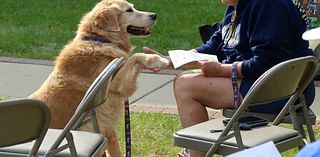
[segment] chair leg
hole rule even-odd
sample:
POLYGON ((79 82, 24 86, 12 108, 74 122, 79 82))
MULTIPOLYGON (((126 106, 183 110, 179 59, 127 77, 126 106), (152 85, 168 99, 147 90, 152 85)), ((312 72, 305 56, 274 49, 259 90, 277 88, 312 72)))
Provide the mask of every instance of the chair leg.
POLYGON ((300 131, 298 132, 302 135, 301 133, 303 132, 303 128, 302 131, 300 130, 301 128, 298 123, 297 118, 296 111, 294 110, 296 110, 294 105, 290 105, 289 108, 289 110, 292 122, 293 128, 298 131, 300 131))
POLYGON ((91 116, 94 129, 96 133, 102 133, 100 131, 98 122, 95 110, 91 110, 90 112, 91 116))
POLYGON ((313 129, 310 118, 308 114, 308 110, 305 104, 303 107, 303 111, 305 119, 305 122, 309 136, 310 140, 310 142, 314 142, 315 140, 314 130, 313 129))
POLYGON ((304 138, 306 138, 306 133, 305 133, 303 124, 299 124, 295 127, 293 128, 298 131, 302 136, 304 138))
POLYGON ((306 133, 305 133, 303 124, 296 124, 298 125, 293 125, 293 129, 298 131, 299 133, 303 138, 303 145, 301 146, 299 146, 299 150, 303 148, 304 145, 309 144, 308 139, 307 141, 306 133))
POLYGON ((72 157, 77 157, 77 154, 75 146, 73 139, 73 137, 71 133, 70 132, 66 134, 66 138, 68 143, 69 149, 72 157))
POLYGON ((240 131, 239 124, 238 122, 235 122, 233 126, 236 140, 239 147, 239 150, 243 150, 244 148, 244 147, 240 131))
POLYGON ((309 124, 307 124, 307 128, 310 140, 312 142, 316 141, 315 138, 314 132, 312 126, 309 124))

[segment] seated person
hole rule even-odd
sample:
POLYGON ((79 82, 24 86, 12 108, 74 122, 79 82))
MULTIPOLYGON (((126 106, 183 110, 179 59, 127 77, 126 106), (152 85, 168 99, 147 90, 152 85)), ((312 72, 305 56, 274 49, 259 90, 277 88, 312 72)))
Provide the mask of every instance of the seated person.
MULTIPOLYGON (((174 93, 181 122, 183 128, 209 120, 206 107, 217 109, 226 108, 237 108, 234 102, 234 94, 237 94, 237 89, 232 88, 238 86, 240 93, 240 99, 245 96, 251 86, 259 76, 273 66, 279 63, 289 59, 305 56, 312 55, 312 50, 308 48, 308 41, 302 40, 302 34, 306 31, 307 25, 304 13, 290 0, 222 0, 222 3, 228 5, 227 9, 218 29, 206 43, 192 50, 196 53, 204 53, 225 56, 222 62, 206 61, 197 62, 199 69, 195 70, 184 71, 176 76, 174 83, 174 93), (238 81, 231 81, 232 70, 232 66, 234 67, 233 71, 238 81)), ((250 107, 249 110, 255 112, 274 113, 278 113, 285 104, 286 100, 282 100, 262 105, 250 107)), ((315 96, 315 88, 313 82, 304 91, 307 104, 311 105, 315 96)), ((203 152, 199 152, 192 150, 188 150, 191 157, 205 156, 203 152)), ((144 53, 160 53, 152 49, 145 47, 144 53)), ((179 155, 182 156, 188 154, 186 153, 179 155)))

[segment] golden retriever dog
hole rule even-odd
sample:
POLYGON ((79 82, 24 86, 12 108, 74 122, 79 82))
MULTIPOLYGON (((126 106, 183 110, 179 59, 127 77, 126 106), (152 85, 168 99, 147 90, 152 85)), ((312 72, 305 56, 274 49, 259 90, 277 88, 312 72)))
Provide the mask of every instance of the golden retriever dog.
MULTIPOLYGON (((30 98, 39 100, 48 104, 52 113, 52 117, 51 128, 63 128, 70 119, 89 86, 107 64, 117 57, 126 57, 127 61, 121 68, 114 77, 111 83, 107 98, 107 102, 97 108, 97 116, 101 132, 107 137, 108 141, 107 154, 111 157, 117 157, 122 156, 116 135, 116 125, 121 115, 123 115, 123 107, 124 100, 133 95, 137 87, 136 82, 139 74, 143 68, 167 68, 169 64, 168 60, 157 55, 151 54, 137 53, 129 56, 132 46, 129 42, 129 37, 139 37, 149 35, 150 27, 155 23, 156 17, 156 13, 137 11, 132 4, 124 0, 103 0, 95 5, 95 7, 83 17, 78 26, 77 34, 73 40, 65 46, 56 59, 55 66, 53 71, 39 89, 32 94, 30 98)), ((88 124, 79 129, 84 130, 93 131, 92 125, 88 124)))

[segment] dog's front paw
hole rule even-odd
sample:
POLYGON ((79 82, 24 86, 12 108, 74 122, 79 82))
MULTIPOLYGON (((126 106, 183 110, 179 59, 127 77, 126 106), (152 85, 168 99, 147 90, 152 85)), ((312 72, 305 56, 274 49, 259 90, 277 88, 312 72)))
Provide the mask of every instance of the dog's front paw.
POLYGON ((145 64, 143 65, 147 68, 152 69, 165 69, 170 67, 170 63, 168 59, 155 54, 148 54, 146 58, 145 64))

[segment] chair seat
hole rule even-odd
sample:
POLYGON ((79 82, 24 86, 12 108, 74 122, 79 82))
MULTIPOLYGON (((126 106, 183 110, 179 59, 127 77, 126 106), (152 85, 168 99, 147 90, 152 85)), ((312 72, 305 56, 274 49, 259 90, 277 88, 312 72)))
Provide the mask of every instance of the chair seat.
MULTIPOLYGON (((221 133, 222 132, 212 133, 209 131, 213 129, 217 130, 225 128, 222 122, 222 119, 214 119, 180 130, 174 134, 174 145, 181 147, 190 148, 196 149, 200 151, 207 152, 211 146, 213 142, 217 141, 218 138, 221 133)), ((245 148, 249 148, 272 140, 274 142, 278 149, 285 150, 290 148, 288 144, 284 139, 288 140, 289 139, 294 139, 291 144, 295 144, 295 142, 299 143, 302 138, 298 132, 294 130, 281 127, 270 125, 266 127, 260 127, 254 128, 250 131, 240 130, 243 142, 245 148)), ((235 138, 231 138, 224 142, 223 142, 219 150, 220 154, 227 154, 232 153, 237 151, 237 144, 235 138)))
MULTIPOLYGON (((97 150, 104 150, 107 148, 101 149, 96 149, 102 147, 106 147, 106 139, 103 135, 80 131, 71 131, 74 141, 78 156, 79 157, 100 156, 102 156, 104 152, 94 152, 97 150)), ((62 131, 63 130, 53 129, 49 129, 43 141, 39 150, 38 155, 43 155, 48 151, 50 147, 54 142, 62 131)), ((1 154, 16 154, 23 155, 28 154, 33 144, 33 142, 29 142, 29 143, 22 144, 9 147, 0 148, 0 152, 0 156, 2 156, 1 154)), ((65 149, 54 156, 63 157, 69 157, 70 153, 69 149, 65 149)), ((67 142, 65 139, 62 143, 62 144, 66 144, 67 142)))

